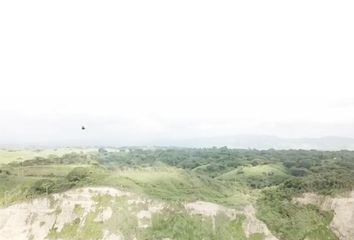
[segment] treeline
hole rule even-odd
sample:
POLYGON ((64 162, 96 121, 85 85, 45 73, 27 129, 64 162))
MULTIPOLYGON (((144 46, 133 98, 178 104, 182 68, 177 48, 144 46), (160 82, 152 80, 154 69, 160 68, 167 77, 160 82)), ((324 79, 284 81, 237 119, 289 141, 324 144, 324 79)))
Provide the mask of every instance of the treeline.
MULTIPOLYGON (((53 155, 46 158, 39 157, 21 162, 14 162, 7 165, 13 168, 28 166, 59 164, 99 164, 108 168, 138 168, 146 166, 157 166, 161 164, 180 168, 213 178, 217 178, 223 174, 236 170, 236 173, 240 175, 235 177, 235 181, 242 179, 252 188, 262 188, 275 185, 288 188, 292 191, 314 191, 327 194, 333 193, 334 191, 351 189, 354 185, 354 151, 326 151, 304 150, 275 150, 231 149, 226 147, 218 148, 193 149, 187 148, 160 148, 147 150, 136 148, 129 149, 129 151, 108 151, 102 147, 95 153, 74 153, 66 154, 60 157, 53 155), (261 165, 276 165, 282 167, 287 177, 275 175, 271 172, 263 173, 261 177, 253 177, 248 179, 242 178, 242 168, 246 166, 259 166, 261 165)), ((4 167, 1 174, 9 174, 13 169, 4 167)))
POLYGON ((96 182, 97 178, 105 174, 102 169, 95 167, 76 167, 71 170, 64 178, 45 178, 37 180, 28 190, 26 194, 28 197, 33 196, 37 196, 43 194, 48 194, 57 192, 61 192, 72 188, 82 186, 89 185, 96 182))
MULTIPOLYGON (((347 189, 351 189, 354 184, 354 151, 327 151, 305 150, 252 150, 232 149, 224 148, 188 149, 181 148, 148 150, 138 149, 133 149, 128 152, 109 152, 101 149, 97 156, 98 162, 104 165, 109 165, 117 167, 138 167, 155 165, 161 163, 189 170, 196 170, 211 177, 216 177, 243 166, 255 166, 269 164, 277 164, 285 167, 285 172, 290 177, 281 184, 295 191, 315 191, 328 194, 336 190, 347 189)), ((253 184, 252 186, 260 187, 269 186, 269 184, 253 184)), ((272 174, 268 174, 269 180, 273 178, 272 174)), ((264 183, 268 183, 267 178, 264 183)))
POLYGON ((9 163, 8 166, 14 167, 25 166, 31 166, 59 164, 89 164, 94 162, 97 160, 97 156, 94 154, 76 153, 72 152, 74 153, 69 153, 62 156, 50 155, 47 157, 36 157, 32 159, 23 161, 21 162, 17 162, 17 161, 9 163))

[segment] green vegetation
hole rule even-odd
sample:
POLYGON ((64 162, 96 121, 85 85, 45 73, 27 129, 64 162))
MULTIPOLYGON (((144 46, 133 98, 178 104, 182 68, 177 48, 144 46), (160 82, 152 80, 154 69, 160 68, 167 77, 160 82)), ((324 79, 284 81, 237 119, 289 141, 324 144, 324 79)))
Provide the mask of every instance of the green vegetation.
POLYGON ((335 235, 331 231, 328 226, 332 218, 332 213, 320 211, 317 207, 311 205, 307 206, 302 206, 292 203, 289 197, 290 195, 285 194, 285 189, 270 189, 265 191, 263 195, 258 202, 258 217, 266 223, 270 228, 276 232, 281 239, 287 239, 291 240, 302 239, 337 239, 335 235))
POLYGON ((75 153, 87 153, 91 152, 96 151, 96 149, 84 148, 86 149, 76 148, 60 148, 56 149, 0 149, 0 164, 5 164, 13 162, 19 162, 32 159, 39 157, 40 158, 49 158, 53 156, 58 156, 60 157, 66 154, 75 153))
MULTIPOLYGON (((118 170, 112 171, 110 175, 101 182, 101 185, 113 185, 121 188, 128 189, 147 194, 151 197, 168 201, 185 201, 204 200, 216 202, 223 202, 237 193, 242 198, 242 193, 238 192, 227 187, 218 181, 214 181, 206 177, 197 176, 187 171, 170 167, 159 167, 157 168, 144 168, 140 169, 118 170)), ((229 205, 234 205, 238 202, 229 202, 229 205)))
POLYGON ((262 188, 279 184, 289 177, 286 173, 285 167, 280 164, 263 164, 261 165, 241 166, 218 177, 220 179, 231 181, 240 182, 244 183, 254 188, 262 188))
MULTIPOLYGON (((87 186, 112 186, 146 195, 154 199, 164 200, 170 204, 177 204, 187 201, 203 200, 235 207, 252 203, 256 205, 258 218, 265 222, 273 233, 280 239, 298 240, 303 239, 337 239, 328 226, 333 216, 331 212, 324 212, 313 206, 299 206, 290 201, 301 193, 310 192, 331 195, 352 190, 354 185, 354 151, 339 151, 335 152, 323 151, 285 150, 281 151, 271 150, 264 151, 252 150, 238 150, 225 148, 201 149, 163 148, 144 150, 139 148, 121 149, 100 149, 94 152, 68 153, 49 155, 47 151, 31 153, 24 151, 13 152, 1 149, 0 186, 0 202, 2 206, 51 193, 60 192, 76 187, 87 186)), ((129 211, 116 208, 124 214, 115 222, 124 222, 126 227, 119 230, 127 237, 138 234, 146 239, 170 238, 175 239, 221 239, 246 239, 240 232, 241 220, 227 221, 222 216, 218 216, 218 220, 213 228, 211 220, 189 215, 184 212, 167 212, 153 216, 153 225, 143 233, 137 233, 132 226, 138 221, 130 215, 129 211)), ((101 236, 102 232, 99 223, 92 222, 87 232, 101 236)), ((60 237, 65 238, 78 229, 74 224, 64 227, 60 237)), ((262 235, 253 235, 249 239, 263 239, 262 235)), ((112 222, 110 230, 114 233, 114 226, 112 222)), ((53 232, 52 237, 58 237, 57 233, 53 232)), ((84 238, 86 233, 82 232, 80 236, 84 238)), ((81 209, 77 209, 78 215, 81 209)))
MULTIPOLYGON (((240 240, 247 240, 242 227, 243 218, 239 218, 232 220, 222 214, 217 215, 214 222, 211 217, 205 217, 189 214, 185 211, 181 210, 177 213, 175 209, 169 209, 159 214, 155 214, 152 219, 152 225, 145 234, 145 239, 162 239, 167 238, 179 240, 205 239, 206 240, 231 240, 235 239, 240 240)), ((253 236, 251 239, 255 239, 253 236)))

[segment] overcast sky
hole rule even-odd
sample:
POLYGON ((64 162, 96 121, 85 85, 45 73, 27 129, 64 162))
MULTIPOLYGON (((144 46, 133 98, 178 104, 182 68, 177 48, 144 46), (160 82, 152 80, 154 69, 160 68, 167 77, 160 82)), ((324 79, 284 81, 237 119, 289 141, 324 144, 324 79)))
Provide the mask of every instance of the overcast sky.
POLYGON ((151 144, 162 139, 177 139, 244 134, 263 134, 287 137, 354 136, 354 1, 316 1, 310 0, 280 1, 183 1, 87 1, 21 1, 0 1, 0 144, 110 144, 114 145, 151 144), (85 125, 88 129, 81 131, 81 125, 85 125))

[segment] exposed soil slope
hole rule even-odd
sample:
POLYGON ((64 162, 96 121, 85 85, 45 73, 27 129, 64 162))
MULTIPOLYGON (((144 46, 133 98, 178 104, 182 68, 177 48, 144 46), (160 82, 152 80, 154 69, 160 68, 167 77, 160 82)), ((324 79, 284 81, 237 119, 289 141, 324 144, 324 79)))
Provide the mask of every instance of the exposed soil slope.
POLYGON ((334 216, 330 226, 335 234, 337 235, 339 239, 344 240, 354 240, 354 191, 353 191, 345 197, 331 197, 318 195, 313 193, 309 193, 303 194, 303 196, 299 198, 295 198, 294 202, 302 204, 310 204, 318 206, 321 209, 325 211, 334 211, 334 216))
POLYGON ((265 240, 277 240, 276 236, 273 236, 267 227, 262 221, 258 220, 255 216, 256 212, 253 206, 249 205, 240 210, 231 209, 214 203, 199 201, 196 202, 185 204, 186 209, 190 210, 191 214, 201 214, 207 216, 215 217, 218 213, 222 213, 229 217, 230 219, 234 219, 238 216, 245 216, 246 220, 243 224, 243 229, 245 233, 246 237, 250 237, 252 234, 256 234, 258 233, 263 235, 265 240))
MULTIPOLYGON (((135 234, 138 228, 142 232, 151 226, 154 214, 160 214, 167 209, 172 209, 169 204, 141 197, 133 193, 124 192, 114 188, 102 187, 87 187, 73 190, 40 198, 27 202, 16 204, 0 210, 0 240, 17 239, 17 240, 28 239, 36 240, 51 239, 101 239, 108 240, 141 239, 135 234), (135 233, 130 231, 134 229, 135 233)), ((211 218, 214 224, 217 215, 222 214, 231 220, 242 217, 243 221, 242 228, 247 238, 251 237, 254 234, 259 234, 267 240, 278 240, 270 232, 265 224, 255 217, 255 209, 250 205, 238 210, 225 207, 214 203, 198 201, 179 206, 190 215, 199 215, 207 218, 211 218)))

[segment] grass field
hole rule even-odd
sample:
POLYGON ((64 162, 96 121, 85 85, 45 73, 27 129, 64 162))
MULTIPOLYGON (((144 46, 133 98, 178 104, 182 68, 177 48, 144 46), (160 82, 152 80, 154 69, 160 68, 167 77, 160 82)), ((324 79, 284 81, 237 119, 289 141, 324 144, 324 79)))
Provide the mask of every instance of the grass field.
POLYGON ((155 168, 147 167, 147 168, 119 170, 113 172, 99 184, 115 186, 122 188, 129 189, 143 193, 155 198, 173 201, 191 201, 199 199, 210 201, 219 202, 229 205, 240 205, 246 203, 249 195, 247 195, 241 192, 242 189, 233 187, 228 188, 217 181, 206 178, 201 178, 189 173, 184 170, 171 167, 159 167, 155 168))
POLYGON ((93 148, 84 148, 86 149, 78 148, 58 148, 56 149, 0 149, 0 164, 5 164, 16 161, 20 162, 23 161, 32 159, 36 157, 47 157, 51 155, 55 155, 59 157, 69 153, 75 152, 78 153, 82 152, 85 153, 93 151, 97 151, 97 149, 93 148))
POLYGON ((77 167, 88 167, 91 165, 83 164, 70 164, 65 165, 47 165, 29 166, 25 166, 17 168, 17 172, 13 173, 20 176, 28 177, 64 177, 73 169, 77 167))
POLYGON ((285 168, 279 164, 263 164, 265 165, 249 166, 242 166, 235 169, 219 176, 218 179, 223 180, 229 181, 242 182, 253 187, 257 187, 260 188, 273 185, 278 184, 283 181, 290 176, 286 172, 285 168))
MULTIPOLYGON (((221 160, 217 158, 210 163, 206 163, 208 158, 202 155, 200 160, 192 160, 190 165, 184 165, 178 166, 178 161, 170 161, 174 156, 177 160, 180 155, 172 151, 152 152, 135 151, 129 152, 99 152, 92 149, 65 148, 59 149, 33 150, 29 149, 15 150, 0 150, 0 205, 4 206, 42 196, 47 193, 65 191, 69 189, 87 186, 109 186, 136 193, 154 200, 162 201, 168 204, 181 204, 200 200, 215 203, 234 208, 240 208, 251 203, 257 207, 257 216, 268 225, 271 231, 281 239, 298 240, 337 239, 329 227, 332 217, 332 213, 320 211, 317 207, 299 206, 292 204, 291 199, 297 191, 299 180, 304 179, 312 180, 306 174, 303 178, 291 175, 291 172, 282 161, 272 159, 253 162, 251 157, 246 158, 238 157, 241 162, 237 165, 229 164, 225 161, 231 159, 228 154, 221 160), (46 158, 17 164, 13 162, 25 161, 37 157, 46 158), (64 155, 71 152, 81 153, 77 154, 64 155), (56 158, 50 155, 63 156, 62 158, 56 158)), ((220 215, 220 225, 216 232, 210 232, 211 224, 207 218, 203 220, 197 216, 188 215, 179 208, 175 212, 165 212, 152 218, 153 224, 140 235, 142 239, 162 239, 162 237, 176 239, 231 239, 236 233, 242 239, 246 239, 239 231, 243 220, 227 221, 220 215)), ((65 238, 76 231, 76 225, 66 227, 60 236, 65 238)), ((123 212, 126 218, 118 220, 129 223, 129 212, 123 212)), ((317 171, 319 164, 314 161, 314 175, 324 171, 317 171)), ((131 228, 120 229, 129 237, 131 228)), ((99 228, 99 224, 91 222, 91 229, 99 228)), ((263 239, 263 236, 255 235, 248 239, 263 239)), ((351 168, 350 158, 347 164, 343 171, 351 168)), ((337 163, 330 171, 335 172, 339 168, 337 163)), ((302 164, 297 159, 293 164, 302 164)), ((352 175, 342 175, 350 179, 352 175)), ((60 237, 53 233, 53 237, 60 237)))
POLYGON ((279 176, 285 176, 287 175, 284 167, 278 164, 263 164, 265 165, 249 166, 243 166, 231 171, 224 174, 219 177, 221 179, 226 179, 224 180, 233 179, 236 177, 256 178, 259 177, 272 175, 279 176))

